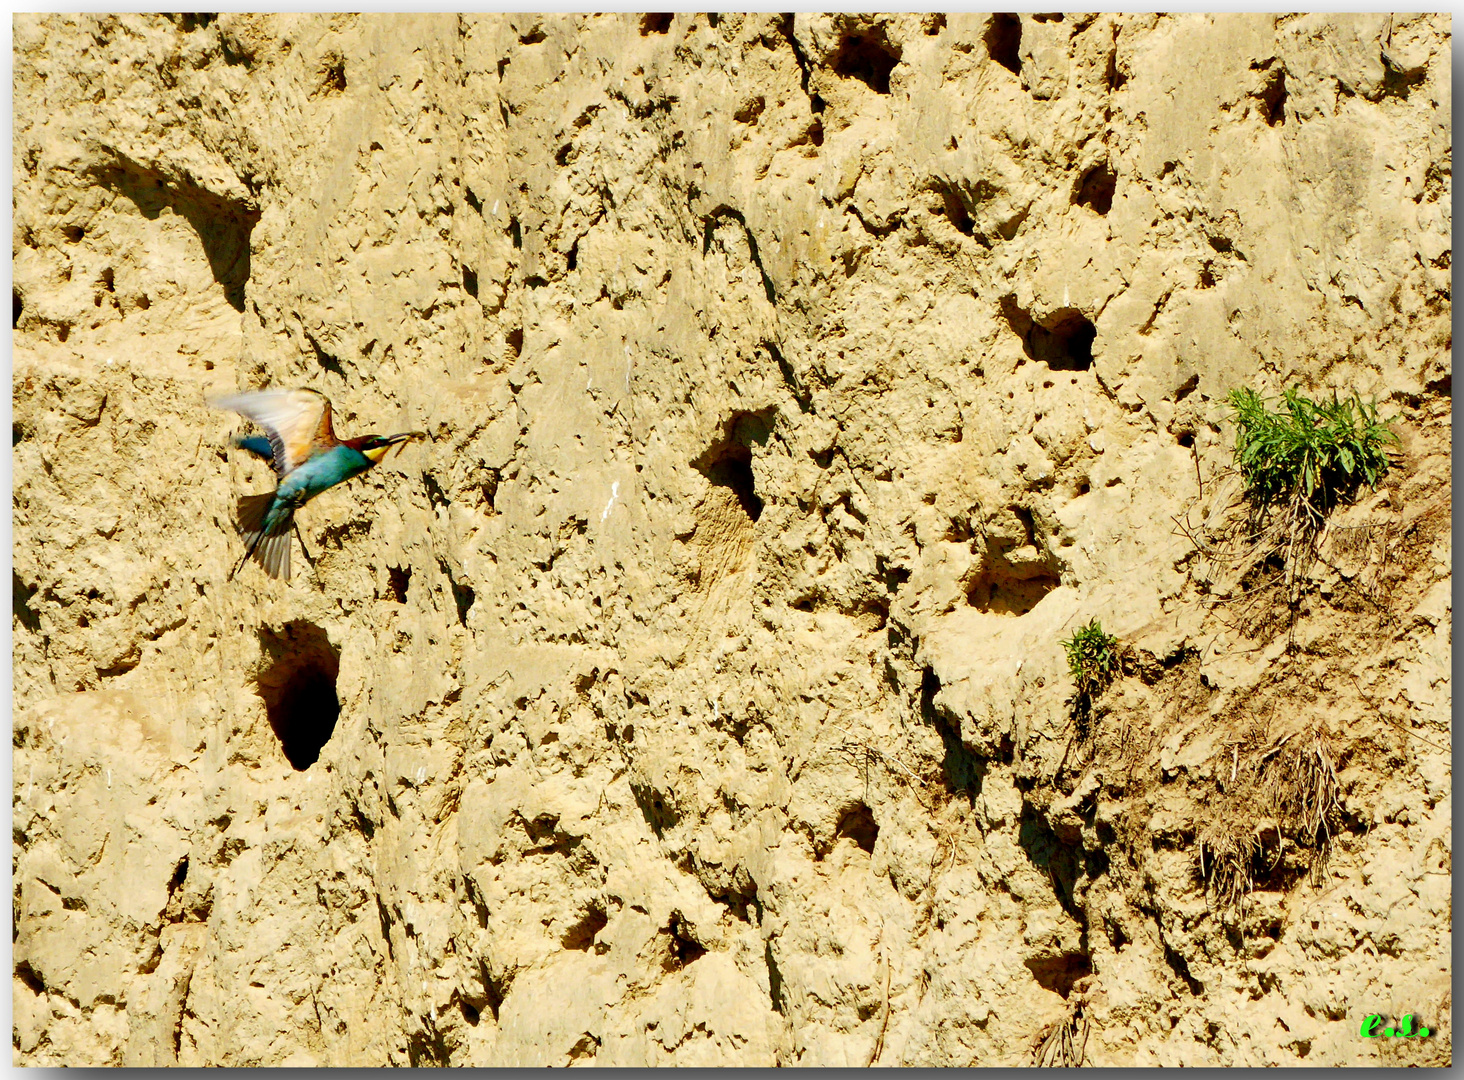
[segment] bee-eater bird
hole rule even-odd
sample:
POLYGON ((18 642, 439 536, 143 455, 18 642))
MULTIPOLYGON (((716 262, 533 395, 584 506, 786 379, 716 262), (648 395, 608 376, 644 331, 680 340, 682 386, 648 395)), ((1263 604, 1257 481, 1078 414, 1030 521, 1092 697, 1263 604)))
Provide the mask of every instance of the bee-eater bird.
POLYGON ((210 402, 217 407, 237 411, 265 429, 268 437, 235 437, 235 445, 270 460, 279 482, 275 491, 241 497, 237 507, 238 527, 246 545, 246 552, 231 572, 230 580, 252 556, 272 578, 290 578, 290 539, 296 511, 316 495, 379 464, 391 448, 427 437, 425 432, 414 431, 388 435, 367 435, 341 441, 333 433, 330 401, 317 391, 303 389, 265 390, 223 397, 210 402))

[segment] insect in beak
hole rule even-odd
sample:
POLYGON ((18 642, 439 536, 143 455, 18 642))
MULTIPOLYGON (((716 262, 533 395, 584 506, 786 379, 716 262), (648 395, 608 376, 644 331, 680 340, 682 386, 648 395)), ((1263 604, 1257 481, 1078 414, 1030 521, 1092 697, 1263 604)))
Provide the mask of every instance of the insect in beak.
POLYGON ((427 440, 427 435, 425 432, 415 431, 413 432, 408 432, 393 436, 389 449, 395 450, 398 456, 407 443, 427 440))

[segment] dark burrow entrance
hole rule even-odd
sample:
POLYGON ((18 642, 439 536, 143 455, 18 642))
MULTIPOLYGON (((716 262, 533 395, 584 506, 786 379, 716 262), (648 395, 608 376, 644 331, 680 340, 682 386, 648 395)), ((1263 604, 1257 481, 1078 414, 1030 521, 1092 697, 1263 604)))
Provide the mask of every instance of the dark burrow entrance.
POLYGON ((257 690, 265 704, 270 724, 291 767, 303 771, 315 763, 332 734, 341 709, 335 688, 339 670, 339 651, 331 644, 324 630, 307 621, 295 620, 278 632, 264 626, 258 631, 266 666, 256 679, 257 690))
POLYGON ((890 74, 901 58, 899 49, 886 39, 882 28, 863 34, 856 34, 846 37, 833 57, 831 67, 842 76, 856 78, 882 95, 890 93, 890 74))
POLYGON ((1020 48, 1022 31, 1020 17, 1012 13, 1000 13, 992 15, 992 21, 985 35, 984 40, 991 58, 1013 73, 1019 75, 1021 69, 1020 48))
POLYGON ((1075 983, 1080 979, 1093 973, 1091 958, 1085 953, 1060 953, 1052 955, 1030 958, 1025 961, 1026 966, 1031 970, 1038 983, 1046 989, 1056 992, 1063 998, 1068 998, 1075 983))
POLYGON ((1020 616, 1029 612, 1049 593, 1060 585, 1060 576, 1043 568, 1033 572, 1027 567, 1021 567, 1019 573, 999 555, 983 565, 968 586, 967 599, 969 604, 983 611, 1001 615, 1020 616))
POLYGON ((760 446, 765 444, 771 432, 773 417, 771 411, 757 413, 738 413, 727 424, 726 434, 692 463, 712 484, 730 489, 750 521, 757 522, 763 509, 763 500, 756 494, 751 447, 754 443, 760 446))
POLYGON ((1029 312, 1018 305, 1014 297, 1008 296, 1001 303, 1002 312, 1012 330, 1021 338, 1024 350, 1028 358, 1045 364, 1052 370, 1081 371, 1091 368, 1093 361, 1092 347, 1096 337, 1096 329, 1091 321, 1078 310, 1070 308, 1060 309, 1038 323, 1029 312))
POLYGON ((1075 204, 1085 206, 1100 215, 1106 215, 1110 212, 1116 188, 1116 176, 1106 161, 1095 166, 1084 174, 1072 199, 1075 204))
POLYGON ((852 839, 857 846, 866 853, 872 853, 879 832, 879 828, 868 806, 861 801, 845 809, 840 817, 836 830, 836 837, 852 839))

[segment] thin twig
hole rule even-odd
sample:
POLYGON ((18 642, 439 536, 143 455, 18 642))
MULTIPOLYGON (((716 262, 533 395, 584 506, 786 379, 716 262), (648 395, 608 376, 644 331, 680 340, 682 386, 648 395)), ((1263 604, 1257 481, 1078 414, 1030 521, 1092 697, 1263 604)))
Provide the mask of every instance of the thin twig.
POLYGON ((890 1014, 890 999, 889 995, 891 974, 891 967, 886 946, 885 948, 882 943, 881 953, 885 968, 884 1003, 883 1017, 880 1030, 877 1037, 874 1049, 869 1062, 870 1067, 876 1063, 884 1047, 884 1041, 890 1014))
POLYGON ((1285 736, 1271 748, 1264 753, 1260 760, 1263 763, 1280 752, 1287 742, 1292 738, 1295 733, 1293 732, 1285 736))

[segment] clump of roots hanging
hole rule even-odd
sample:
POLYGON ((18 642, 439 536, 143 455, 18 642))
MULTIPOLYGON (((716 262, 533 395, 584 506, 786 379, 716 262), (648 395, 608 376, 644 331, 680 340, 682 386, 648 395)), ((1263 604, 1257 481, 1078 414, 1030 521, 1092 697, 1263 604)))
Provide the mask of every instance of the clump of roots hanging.
POLYGON ((1333 747, 1321 726, 1275 738, 1263 749, 1253 744, 1243 758, 1240 744, 1233 745, 1221 758, 1217 774, 1218 798, 1213 805, 1214 817, 1196 832, 1198 869, 1212 910, 1238 927, 1243 923, 1248 899, 1259 876, 1269 876, 1291 852, 1315 887, 1321 884, 1342 810, 1333 747))
POLYGON ((1089 999, 1095 993, 1096 977, 1089 975, 1079 979, 1074 983, 1069 996, 1065 1015, 1044 1027, 1034 1042, 1032 1058, 1036 1067, 1078 1067, 1084 1065, 1086 1046, 1091 1027, 1088 1013, 1089 999))

